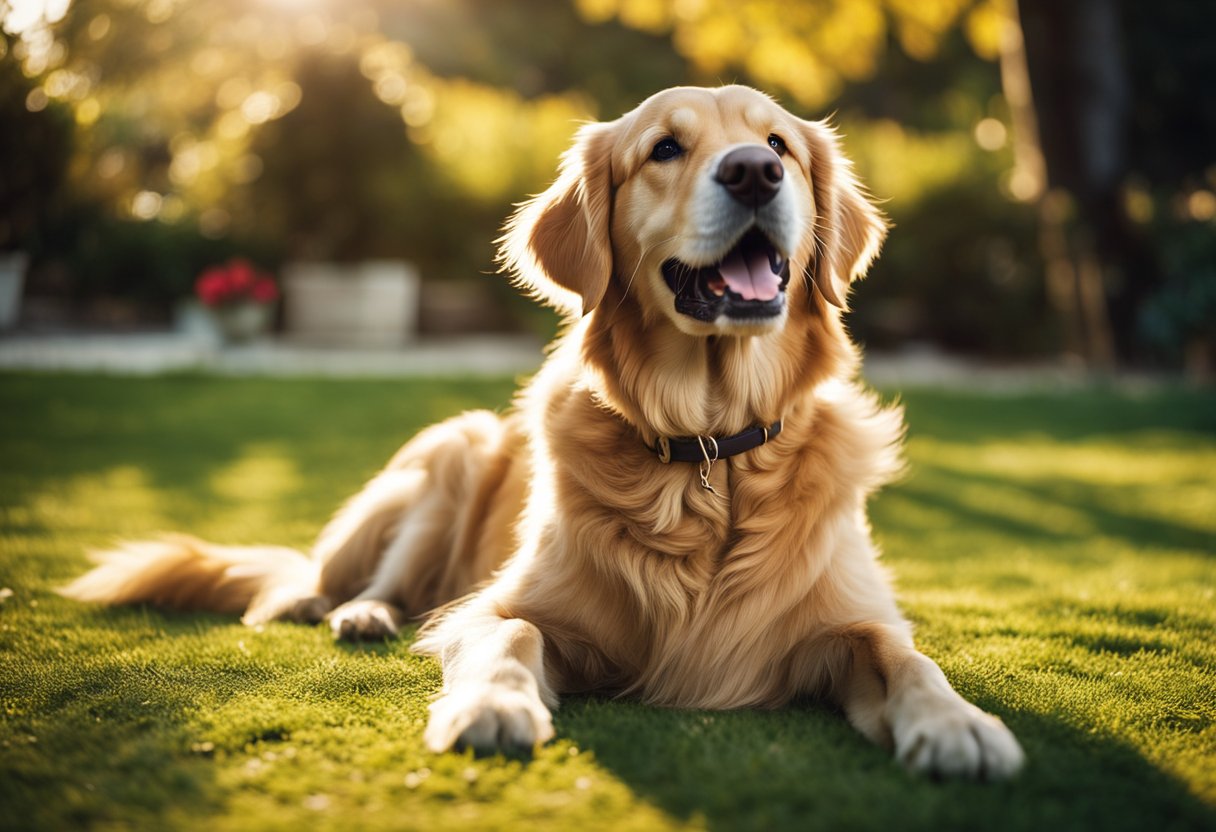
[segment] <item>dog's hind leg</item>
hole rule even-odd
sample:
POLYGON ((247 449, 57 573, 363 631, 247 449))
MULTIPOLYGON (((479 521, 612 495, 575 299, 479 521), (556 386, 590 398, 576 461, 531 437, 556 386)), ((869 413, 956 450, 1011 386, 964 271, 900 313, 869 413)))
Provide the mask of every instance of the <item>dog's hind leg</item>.
POLYGON ((325 596, 317 593, 314 584, 303 585, 291 584, 272 587, 255 598, 241 620, 246 625, 255 626, 272 621, 285 621, 301 623, 317 623, 323 620, 325 616, 333 607, 333 602, 325 596))
POLYGON ((446 529, 442 521, 446 519, 436 498, 424 498, 411 507, 379 559, 368 586, 354 597, 332 611, 327 618, 335 637, 348 640, 374 640, 396 636, 405 615, 401 605, 405 600, 407 587, 416 586, 425 579, 419 570, 430 560, 428 553, 442 547, 446 529))
POLYGON ((243 618, 244 623, 254 625, 273 620, 288 620, 314 623, 322 621, 338 605, 355 597, 379 569, 386 551, 386 544, 423 489, 424 472, 416 470, 390 470, 380 473, 342 507, 322 531, 312 551, 315 577, 311 583, 279 586, 257 598, 243 618))
POLYGON ((345 507, 320 537, 314 555, 321 563, 321 584, 324 594, 345 601, 327 616, 336 637, 351 639, 378 639, 395 635, 406 615, 420 615, 462 595, 488 576, 509 550, 512 527, 521 503, 520 472, 513 463, 520 442, 510 420, 485 411, 472 411, 424 431, 400 451, 385 470, 345 507))

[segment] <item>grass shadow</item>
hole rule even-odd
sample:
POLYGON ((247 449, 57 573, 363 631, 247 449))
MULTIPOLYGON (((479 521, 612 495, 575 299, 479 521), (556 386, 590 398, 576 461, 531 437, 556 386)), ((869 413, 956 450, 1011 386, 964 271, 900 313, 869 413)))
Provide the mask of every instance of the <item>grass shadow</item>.
MULTIPOLYGON (((1148 761, 1134 748, 1113 738, 1097 736, 1055 718, 1024 713, 1002 715, 1022 740, 1030 762, 1013 783, 934 782, 905 773, 884 751, 870 745, 836 713, 814 708, 794 708, 772 712, 727 712, 655 711, 636 704, 583 698, 566 701, 558 715, 558 730, 643 798, 681 821, 703 822, 712 830, 990 829, 994 830, 1091 829, 1210 829, 1216 827, 1216 810, 1189 793, 1186 786, 1148 761)), ((981 697, 979 704, 1000 710, 981 697)))
POLYGON ((916 467, 927 476, 919 482, 915 478, 899 486, 899 494, 928 508, 941 510, 966 523, 993 529, 1023 541, 1091 539, 1095 534, 1118 539, 1133 547, 1161 546, 1216 556, 1216 535, 1209 531, 1189 526, 1177 520, 1166 521, 1136 513, 1112 510, 1104 505, 1105 487, 1063 479, 1040 480, 1030 484, 992 474, 947 468, 920 461, 916 467), (982 508, 965 502, 959 495, 974 492, 976 486, 993 495, 1008 495, 1018 498, 1018 502, 1037 501, 1052 507, 1063 507, 1084 516, 1088 522, 1068 532, 1056 531, 1043 524, 1017 518, 995 509, 982 508))
POLYGON ((988 441, 1015 439, 1022 436, 1045 436, 1059 442, 1137 434, 1147 428, 1216 436, 1216 389, 1173 387, 1142 394, 1110 389, 1094 388, 1076 391, 979 395, 973 392, 915 389, 901 393, 899 397, 905 408, 912 435, 963 443, 981 444, 988 441))
MULTIPOLYGON (((67 624, 55 608, 68 603, 44 599, 37 608, 4 612, 6 622, 0 641, 0 652, 11 665, 0 677, 0 700, 10 704, 0 732, 0 811, 5 829, 87 828, 109 824, 130 824, 145 828, 168 828, 185 815, 219 813, 223 805, 213 769, 192 741, 187 718, 196 702, 196 692, 180 684, 182 676, 175 668, 143 655, 143 649, 164 640, 204 634, 217 623, 212 616, 165 615, 141 609, 79 611, 67 624), (37 639, 22 640, 25 631, 40 633, 37 639)), ((249 679, 235 677, 225 681, 234 689, 249 679)), ((229 676, 240 676, 238 668, 228 668, 229 676)))

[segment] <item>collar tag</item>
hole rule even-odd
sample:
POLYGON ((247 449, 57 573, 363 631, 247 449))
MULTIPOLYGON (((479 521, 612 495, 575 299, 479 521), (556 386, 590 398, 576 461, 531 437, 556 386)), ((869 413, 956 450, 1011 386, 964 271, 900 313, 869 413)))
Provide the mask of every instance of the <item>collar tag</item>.
POLYGON ((717 461, 719 454, 718 442, 711 436, 702 438, 699 434, 696 439, 703 457, 699 465, 700 484, 703 488, 718 497, 717 493, 709 481, 709 476, 712 470, 713 464, 717 461), (709 444, 708 450, 706 444, 707 440, 709 444), (712 448, 712 457, 709 451, 712 448))

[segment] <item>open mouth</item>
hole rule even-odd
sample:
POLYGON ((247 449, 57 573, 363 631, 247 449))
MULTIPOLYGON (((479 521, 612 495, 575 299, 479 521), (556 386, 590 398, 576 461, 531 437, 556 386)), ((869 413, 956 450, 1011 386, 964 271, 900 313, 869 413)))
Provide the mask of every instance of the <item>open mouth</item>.
POLYGON ((718 263, 700 267, 690 266, 676 259, 667 260, 662 267, 664 279, 675 294, 675 310, 697 320, 709 323, 724 315, 733 319, 762 319, 780 315, 785 303, 785 291, 789 278, 789 263, 761 231, 753 227, 718 263))

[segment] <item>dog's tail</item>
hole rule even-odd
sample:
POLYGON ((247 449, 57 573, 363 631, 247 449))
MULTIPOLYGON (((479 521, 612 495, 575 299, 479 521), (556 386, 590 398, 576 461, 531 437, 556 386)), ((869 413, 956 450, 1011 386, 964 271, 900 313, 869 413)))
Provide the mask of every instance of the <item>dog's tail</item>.
POLYGON ((58 591, 61 595, 81 601, 118 605, 145 603, 173 609, 243 614, 245 623, 258 623, 275 618, 318 619, 327 611, 325 600, 317 596, 318 568, 306 555, 292 549, 270 546, 236 547, 211 544, 186 535, 171 535, 155 541, 126 542, 111 550, 92 554, 98 566, 58 591))

